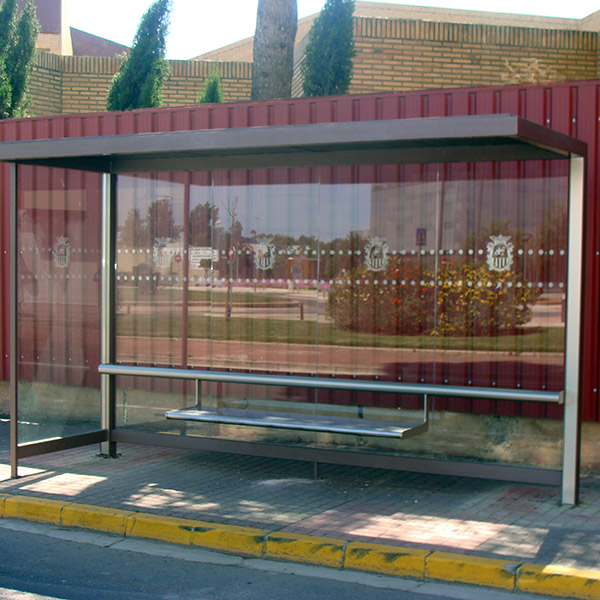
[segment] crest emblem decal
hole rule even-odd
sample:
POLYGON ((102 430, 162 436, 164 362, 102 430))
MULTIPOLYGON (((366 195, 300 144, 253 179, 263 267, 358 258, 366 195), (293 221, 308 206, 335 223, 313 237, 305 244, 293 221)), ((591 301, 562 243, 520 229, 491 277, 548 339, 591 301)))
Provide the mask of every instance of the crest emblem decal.
POLYGON ((364 251, 365 255, 365 264, 368 270, 377 272, 385 269, 388 262, 388 246, 386 240, 387 239, 376 237, 368 240, 370 241, 365 247, 364 251))
POLYGON ((173 257, 171 248, 168 245, 168 238, 156 238, 156 241, 153 247, 153 262, 156 267, 161 268, 167 268, 171 266, 173 257))
POLYGON ((254 255, 254 263, 257 269, 264 270, 269 270, 274 267, 276 250, 271 238, 262 237, 257 242, 257 243, 253 245, 254 255))
POLYGON ((490 270, 499 272, 510 271, 513 263, 513 255, 514 245, 510 240, 512 236, 497 235, 499 236, 490 236, 490 240, 487 244, 487 265, 490 270))
POLYGON ((59 237, 56 242, 53 249, 54 261, 54 265, 58 268, 69 268, 70 262, 71 250, 69 242, 68 237, 59 237))

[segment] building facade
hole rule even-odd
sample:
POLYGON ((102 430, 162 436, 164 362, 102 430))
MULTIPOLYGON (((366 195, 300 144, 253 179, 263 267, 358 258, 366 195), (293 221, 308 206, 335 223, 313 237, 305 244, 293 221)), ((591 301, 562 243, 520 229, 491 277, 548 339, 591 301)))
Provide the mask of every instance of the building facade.
MULTIPOLYGON (((473 11, 432 9, 372 2, 357 2, 354 20, 356 54, 350 93, 355 94, 528 83, 592 80, 600 75, 599 55, 600 13, 595 13, 582 20, 523 16, 473 11)), ((54 0, 39 11, 43 27, 39 42, 40 51, 31 81, 32 101, 31 114, 37 116, 104 110, 110 82, 120 66, 119 55, 126 51, 125 47, 68 27, 61 0, 54 0), (55 14, 62 10, 60 20, 55 14)), ((252 69, 252 37, 186 61, 170 61, 171 74, 164 87, 164 105, 169 107, 193 104, 215 62, 219 64, 226 103, 250 100, 252 69)), ((316 15, 299 20, 293 95, 301 96, 300 69, 310 27, 316 15)))

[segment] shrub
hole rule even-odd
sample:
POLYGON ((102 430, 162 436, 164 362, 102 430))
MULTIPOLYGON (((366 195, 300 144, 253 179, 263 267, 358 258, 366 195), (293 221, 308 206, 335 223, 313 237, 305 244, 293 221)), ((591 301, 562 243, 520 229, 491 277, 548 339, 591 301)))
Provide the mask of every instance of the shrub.
POLYGON ((197 101, 198 104, 223 103, 223 93, 219 69, 215 67, 209 74, 205 82, 204 88, 199 94, 197 101))
POLYGON ((484 262, 443 262, 438 266, 437 277, 433 266, 420 266, 419 259, 395 256, 389 260, 385 271, 377 273, 370 272, 363 266, 337 279, 329 296, 327 312, 330 318, 341 328, 360 332, 398 335, 489 336, 513 332, 531 319, 531 308, 539 294, 539 290, 529 283, 520 280, 513 271, 491 272, 484 262))

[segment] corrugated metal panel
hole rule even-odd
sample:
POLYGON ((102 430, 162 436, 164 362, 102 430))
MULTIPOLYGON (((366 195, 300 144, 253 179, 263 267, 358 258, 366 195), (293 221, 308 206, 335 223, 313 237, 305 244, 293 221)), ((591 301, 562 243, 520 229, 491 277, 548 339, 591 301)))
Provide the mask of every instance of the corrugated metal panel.
MULTIPOLYGON (((71 115, 1 122, 0 127, 0 141, 139 133, 165 131, 297 124, 479 114, 512 113, 582 139, 589 144, 588 196, 589 200, 586 223, 585 332, 583 343, 583 418, 590 421, 600 421, 598 390, 600 386, 599 310, 600 282, 599 198, 598 139, 600 124, 600 81, 586 81, 574 83, 481 88, 310 99, 279 100, 267 102, 140 110, 123 113, 106 113, 71 115)), ((9 238, 8 185, 7 168, 2 167, 0 215, 0 297, 4 298, 0 312, 0 379, 8 378, 8 256, 9 238)), ((514 406, 504 403, 495 408, 499 414, 521 414, 525 416, 559 416, 560 408, 552 407, 544 413, 541 407, 514 406)), ((452 410, 490 411, 490 403, 476 403, 447 400, 447 407, 452 410)))

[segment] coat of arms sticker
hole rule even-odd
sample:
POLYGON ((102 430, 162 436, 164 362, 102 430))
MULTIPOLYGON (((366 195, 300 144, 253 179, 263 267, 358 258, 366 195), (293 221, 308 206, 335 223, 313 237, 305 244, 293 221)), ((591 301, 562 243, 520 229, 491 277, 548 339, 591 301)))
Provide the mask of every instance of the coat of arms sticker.
POLYGON ((254 253, 254 262, 257 269, 264 270, 269 270, 273 268, 275 263, 276 247, 270 238, 263 237, 258 240, 256 244, 253 245, 254 253))
POLYGON ((71 249, 68 237, 59 237, 56 242, 53 249, 54 263, 55 267, 64 269, 69 267, 70 263, 71 253, 71 249))
POLYGON ((514 247, 513 243, 510 240, 512 236, 497 235, 499 236, 490 236, 490 240, 487 244, 487 265, 490 270, 499 272, 510 271, 513 263, 514 247))
POLYGON ((365 264, 368 270, 376 272, 382 271, 386 268, 388 261, 388 247, 386 239, 377 237, 368 240, 369 243, 364 247, 365 260, 365 264))
POLYGON ((172 250, 168 244, 170 239, 162 237, 160 238, 156 238, 153 248, 153 262, 156 267, 161 268, 167 268, 171 266, 173 258, 172 250))

